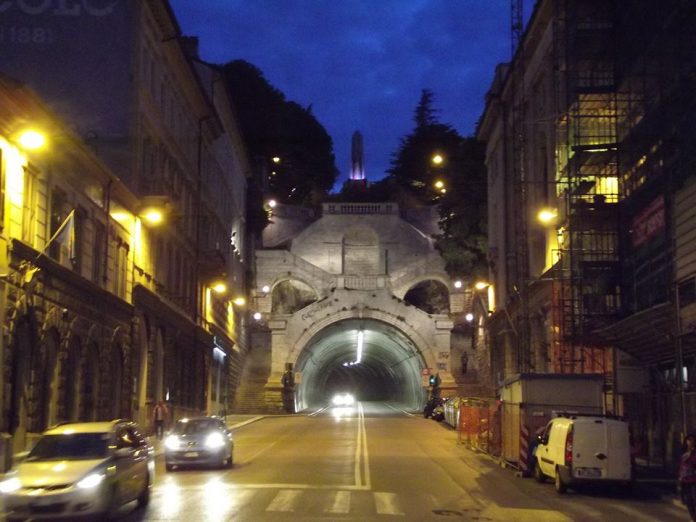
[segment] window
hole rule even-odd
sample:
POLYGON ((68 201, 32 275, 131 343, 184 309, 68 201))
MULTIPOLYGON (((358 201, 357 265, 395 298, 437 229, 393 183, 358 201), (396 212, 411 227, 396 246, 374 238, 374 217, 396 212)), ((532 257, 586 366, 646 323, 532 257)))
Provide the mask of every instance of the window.
POLYGON ((106 230, 104 225, 100 221, 95 221, 94 224, 93 260, 92 275, 93 282, 103 287, 104 281, 105 246, 104 239, 106 236, 106 230))
POLYGON ((696 279, 692 277, 678 284, 678 293, 679 303, 680 309, 694 303, 696 303, 696 279))

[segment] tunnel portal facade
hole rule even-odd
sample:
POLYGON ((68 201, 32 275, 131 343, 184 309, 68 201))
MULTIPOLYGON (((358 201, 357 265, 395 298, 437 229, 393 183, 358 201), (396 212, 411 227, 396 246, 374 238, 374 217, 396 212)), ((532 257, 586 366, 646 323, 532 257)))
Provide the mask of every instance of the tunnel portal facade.
POLYGON ((240 408, 276 411, 287 407, 288 388, 296 411, 326 403, 332 393, 351 392, 360 399, 393 401, 410 408, 419 408, 427 396, 428 375, 438 374, 443 395, 456 387, 451 368, 452 314, 464 310, 467 292, 455 288, 430 237, 434 214, 425 219, 406 221, 395 203, 324 203, 321 217, 313 221, 289 208, 274 209, 273 223, 264 238, 264 248, 257 250, 254 304, 263 318, 254 324, 250 351, 238 395, 240 408), (293 373, 289 384, 286 371, 291 368, 293 373))

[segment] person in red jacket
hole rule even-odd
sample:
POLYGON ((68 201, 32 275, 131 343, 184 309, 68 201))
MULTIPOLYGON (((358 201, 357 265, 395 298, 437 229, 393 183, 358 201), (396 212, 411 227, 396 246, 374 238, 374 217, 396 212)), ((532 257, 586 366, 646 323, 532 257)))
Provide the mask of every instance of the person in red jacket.
POLYGON ((682 500, 688 509, 692 521, 696 521, 696 438, 690 433, 685 439, 685 451, 681 458, 679 470, 679 484, 681 491, 682 500))

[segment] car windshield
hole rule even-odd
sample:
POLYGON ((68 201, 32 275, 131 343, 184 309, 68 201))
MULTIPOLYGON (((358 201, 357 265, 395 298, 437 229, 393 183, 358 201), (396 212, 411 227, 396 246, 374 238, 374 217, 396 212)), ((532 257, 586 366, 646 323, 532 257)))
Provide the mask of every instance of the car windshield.
POLYGON ((181 421, 177 422, 174 428, 174 433, 182 435, 192 435, 204 433, 213 430, 218 429, 219 425, 218 421, 211 419, 194 419, 196 420, 181 421))
POLYGON ((46 435, 40 438, 38 442, 28 455, 27 461, 38 460, 60 460, 64 459, 79 460, 101 459, 107 457, 108 453, 108 445, 109 435, 106 433, 82 433, 74 434, 46 435))

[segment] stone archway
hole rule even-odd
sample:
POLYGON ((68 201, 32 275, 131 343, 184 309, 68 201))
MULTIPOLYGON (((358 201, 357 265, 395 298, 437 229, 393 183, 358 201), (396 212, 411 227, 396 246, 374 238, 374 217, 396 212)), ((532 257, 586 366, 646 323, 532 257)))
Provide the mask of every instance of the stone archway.
POLYGON ((425 279, 411 286, 404 296, 404 301, 420 309, 429 314, 447 314, 450 312, 449 305, 450 297, 448 288, 444 283, 436 279, 425 279))
POLYGON ((305 342, 293 364, 299 378, 296 387, 296 402, 299 409, 326 403, 334 393, 350 392, 360 400, 396 402, 413 409, 419 408, 424 396, 421 374, 428 364, 426 358, 413 341, 400 329, 386 322, 372 318, 344 318, 322 328, 305 342))

